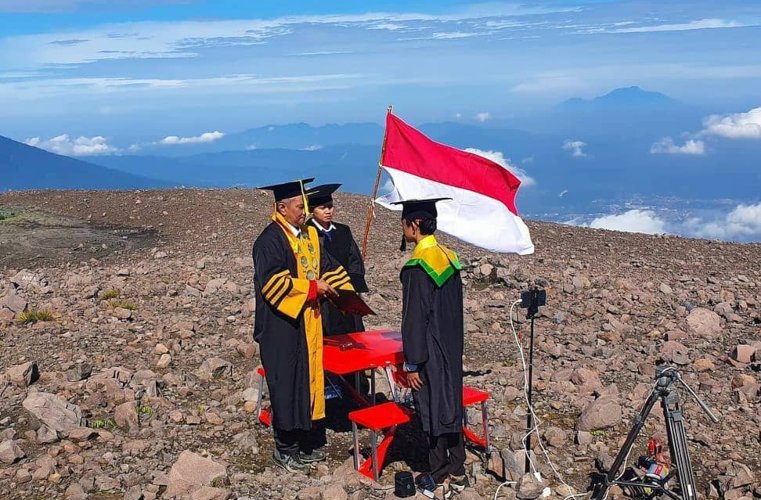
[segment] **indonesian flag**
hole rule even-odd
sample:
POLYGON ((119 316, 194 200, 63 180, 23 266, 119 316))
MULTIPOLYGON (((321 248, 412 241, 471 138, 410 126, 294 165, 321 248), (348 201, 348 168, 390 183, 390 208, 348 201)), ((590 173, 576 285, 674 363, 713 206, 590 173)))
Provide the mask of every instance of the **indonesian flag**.
POLYGON ((445 197, 453 199, 437 203, 437 227, 442 231, 475 245, 495 252, 516 253, 522 255, 532 254, 534 250, 528 228, 519 216, 515 204, 515 197, 521 182, 515 175, 502 166, 484 157, 435 142, 430 139, 389 112, 386 121, 386 135, 381 161, 381 165, 391 178, 394 187, 390 193, 375 200, 388 209, 400 210, 402 206, 390 204, 396 201, 445 197))

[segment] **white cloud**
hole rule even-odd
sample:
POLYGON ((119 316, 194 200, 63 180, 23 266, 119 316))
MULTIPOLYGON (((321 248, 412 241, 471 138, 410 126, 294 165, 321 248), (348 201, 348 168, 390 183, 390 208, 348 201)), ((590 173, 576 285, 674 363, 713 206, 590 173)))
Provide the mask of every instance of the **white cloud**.
POLYGON ((573 141, 571 140, 566 140, 561 148, 564 150, 569 151, 574 158, 582 158, 587 156, 583 149, 587 145, 585 142, 578 140, 573 141))
POLYGON ((505 158, 502 152, 494 151, 486 151, 473 148, 467 148, 465 151, 479 155, 492 161, 500 165, 511 172, 520 179, 522 187, 528 187, 536 185, 536 181, 531 177, 522 169, 510 163, 510 158, 505 158))
POLYGON ((561 75, 540 75, 539 77, 514 85, 510 90, 511 92, 525 94, 558 93, 565 92, 565 93, 583 90, 586 88, 586 83, 579 78, 571 76, 561 75))
MULTIPOLYGON (((261 18, 228 20, 210 19, 201 20, 121 23, 67 31, 63 35, 56 32, 14 36, 0 39, 0 53, 7 52, 23 67, 86 63, 109 59, 118 59, 198 57, 204 49, 211 47, 241 47, 265 44, 271 39, 290 35, 302 28, 313 26, 333 26, 343 28, 374 29, 397 31, 407 27, 407 23, 416 23, 409 29, 422 30, 441 29, 442 23, 455 23, 469 26, 480 31, 437 31, 427 35, 428 39, 454 39, 477 36, 492 33, 474 21, 495 17, 533 15, 538 13, 567 12, 569 8, 539 8, 504 6, 494 3, 445 15, 408 12, 401 13, 373 12, 359 14, 295 15, 269 19, 261 18), (76 44, 56 43, 77 40, 76 44)), ((57 2, 84 3, 84 0, 32 0, 30 2, 53 4, 57 2)), ((0 8, 9 1, 20 4, 21 0, 0 0, 0 8)))
POLYGON ((634 209, 621 214, 604 216, 592 220, 588 227, 594 228, 636 233, 653 234, 661 234, 665 233, 665 222, 660 218, 652 210, 646 210, 634 209))
POLYGON ((467 38, 475 36, 479 36, 483 33, 465 32, 437 32, 432 34, 431 38, 440 40, 453 39, 467 38))
POLYGON ((188 137, 168 136, 161 140, 160 143, 166 145, 191 144, 206 143, 210 143, 223 138, 225 134, 218 131, 207 132, 198 136, 188 137))
POLYGON ((705 128, 702 133, 706 135, 714 135, 734 139, 761 139, 761 106, 744 113, 737 113, 725 115, 711 115, 704 120, 704 124, 705 128))
POLYGON ((119 152, 118 148, 109 145, 106 138, 101 136, 87 137, 81 136, 71 141, 69 134, 64 134, 45 140, 35 137, 28 139, 24 142, 28 145, 39 148, 58 154, 68 156, 107 155, 119 152))
POLYGON ((373 30, 383 30, 394 31, 401 30, 406 28, 406 26, 396 23, 384 22, 380 22, 380 23, 369 26, 368 29, 373 30))
POLYGON ((690 232, 696 236, 700 237, 716 239, 749 239, 761 237, 761 203, 753 205, 739 205, 734 209, 722 218, 712 221, 704 221, 698 218, 692 219, 687 223, 687 227, 690 232))
MULTIPOLYGON (((75 11, 81 8, 91 7, 96 4, 105 4, 114 3, 113 0, 0 0, 0 12, 33 13, 54 13, 75 11)), ((133 7, 144 5, 151 5, 166 3, 176 3, 177 0, 128 0, 120 3, 129 4, 133 7)))
POLYGON ((305 151, 316 151, 322 149, 322 146, 320 145, 311 145, 304 148, 302 149, 305 151))
POLYGON ((680 31, 685 31, 703 29, 715 29, 744 27, 753 25, 746 24, 714 18, 706 19, 696 20, 685 23, 663 24, 659 25, 632 27, 610 29, 604 28, 598 28, 586 31, 590 33, 634 33, 657 32, 680 31))
POLYGON ((652 145, 650 151, 651 154, 672 154, 695 155, 705 155, 705 143, 701 140, 697 140, 691 139, 687 140, 683 146, 676 145, 671 137, 665 137, 652 145))
POLYGON ((476 114, 476 119, 480 122, 485 122, 491 119, 491 114, 488 112, 481 112, 476 114))

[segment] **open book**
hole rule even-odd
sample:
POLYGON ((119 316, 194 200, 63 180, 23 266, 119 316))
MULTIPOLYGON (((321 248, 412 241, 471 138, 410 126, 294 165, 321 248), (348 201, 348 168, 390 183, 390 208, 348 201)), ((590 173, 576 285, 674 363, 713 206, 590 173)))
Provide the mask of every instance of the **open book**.
POLYGON ((342 313, 362 316, 375 315, 375 313, 362 299, 356 292, 345 290, 337 290, 338 296, 329 299, 337 309, 339 309, 342 313))

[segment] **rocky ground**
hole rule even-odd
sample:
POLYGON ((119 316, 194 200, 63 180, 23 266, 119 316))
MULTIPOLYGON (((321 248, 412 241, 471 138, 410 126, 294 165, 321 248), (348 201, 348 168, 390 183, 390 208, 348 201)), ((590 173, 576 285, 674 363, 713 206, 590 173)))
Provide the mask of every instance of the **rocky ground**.
MULTIPOLYGON (((5 498, 239 498, 370 499, 393 498, 393 471, 419 468, 425 457, 415 427, 403 431, 379 484, 354 474, 350 459, 351 437, 336 411, 329 432, 330 460, 307 475, 289 476, 270 466, 271 432, 254 423, 253 413, 258 392, 258 349, 251 339, 253 319, 251 243, 268 219, 272 207, 266 193, 244 190, 176 190, 133 192, 28 192, 1 194, 0 253, 0 497, 5 498)), ((470 452, 468 469, 473 485, 461 498, 493 498, 502 479, 520 479, 525 418, 522 370, 509 321, 510 306, 530 284, 543 285, 549 297, 536 322, 534 396, 541 440, 557 470, 571 488, 562 484, 540 451, 537 463, 552 498, 585 491, 596 462, 609 466, 653 383, 656 363, 673 364, 722 420, 712 425, 682 389, 691 456, 701 494, 731 500, 761 496, 761 376, 761 246, 621 233, 529 222, 537 251, 532 257, 497 255, 442 237, 459 252, 465 265, 466 383, 490 391, 491 435, 498 450, 486 464, 470 452)), ((397 271, 407 257, 399 252, 399 217, 380 208, 369 240, 367 301, 379 315, 367 321, 369 327, 399 327, 401 293, 397 271)), ((339 194, 339 214, 360 240, 367 208, 366 198, 339 194)), ((535 499, 544 488, 523 477, 520 484, 500 487, 498 497, 535 499)), ((664 435, 662 412, 655 407, 629 461, 643 453, 649 435, 664 435)), ((516 309, 519 333, 526 344, 525 310, 516 309)))

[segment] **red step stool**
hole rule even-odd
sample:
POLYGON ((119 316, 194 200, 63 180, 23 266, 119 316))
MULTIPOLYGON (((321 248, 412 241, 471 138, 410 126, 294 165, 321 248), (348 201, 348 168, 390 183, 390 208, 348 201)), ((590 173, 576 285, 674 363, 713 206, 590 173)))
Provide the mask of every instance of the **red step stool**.
POLYGON ((350 412, 347 416, 351 422, 354 441, 354 463, 355 469, 365 476, 377 481, 388 449, 393 441, 395 431, 398 425, 409 423, 411 419, 412 411, 393 402, 389 402, 350 412), (358 425, 368 428, 371 433, 371 457, 360 466, 360 459, 358 425), (378 432, 383 432, 384 436, 380 444, 377 443, 377 436, 378 432))
POLYGON ((490 443, 488 421, 488 413, 487 402, 490 397, 489 393, 467 386, 463 386, 463 402, 464 412, 463 433, 467 439, 482 447, 488 452, 490 451, 490 443), (483 431, 483 436, 480 436, 468 427, 467 407, 481 404, 483 431))

